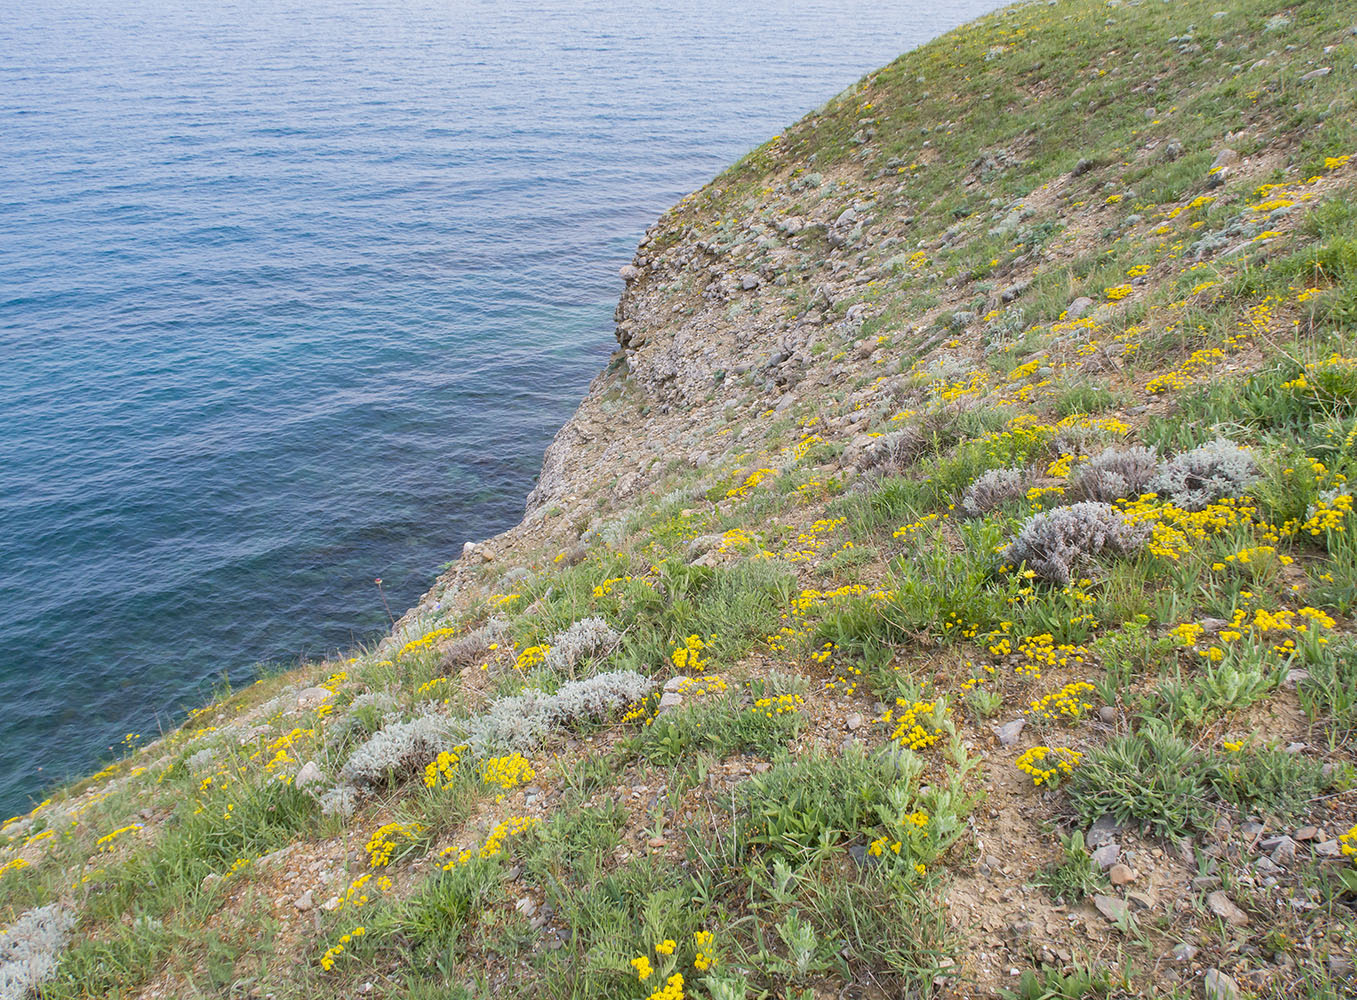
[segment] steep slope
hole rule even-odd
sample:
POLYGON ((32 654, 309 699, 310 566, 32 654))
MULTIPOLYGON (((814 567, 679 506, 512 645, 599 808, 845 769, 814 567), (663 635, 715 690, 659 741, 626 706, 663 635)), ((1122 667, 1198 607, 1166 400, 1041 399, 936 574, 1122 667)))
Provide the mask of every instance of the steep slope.
POLYGON ((169 734, 4 826, 0 909, 39 954, 60 957, 43 995, 498 996, 657 998, 975 996, 1350 996, 1357 885, 1357 652, 1351 617, 1357 598, 1357 209, 1353 207, 1357 46, 1351 11, 1331 4, 1059 2, 1011 6, 904 56, 763 146, 657 221, 624 271, 614 358, 550 448, 522 525, 468 549, 385 641, 343 663, 321 663, 224 697, 169 734))

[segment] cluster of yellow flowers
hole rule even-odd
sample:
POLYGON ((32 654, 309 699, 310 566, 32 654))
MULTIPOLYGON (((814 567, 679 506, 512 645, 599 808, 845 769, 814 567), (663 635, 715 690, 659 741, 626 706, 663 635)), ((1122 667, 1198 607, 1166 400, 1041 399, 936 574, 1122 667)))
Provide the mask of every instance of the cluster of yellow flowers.
POLYGON ((514 665, 515 669, 522 671, 539 665, 544 662, 551 647, 545 643, 524 648, 518 655, 514 665))
POLYGON ((640 576, 625 575, 616 577, 606 578, 593 588, 592 595, 597 598, 611 595, 614 589, 620 584, 628 584, 634 581, 639 582, 646 586, 653 587, 655 582, 649 577, 640 576))
POLYGON ((1082 754, 1067 747, 1056 747, 1036 746, 1025 751, 1015 762, 1015 766, 1021 771, 1031 776, 1035 786, 1046 785, 1053 786, 1059 783, 1062 776, 1070 774, 1082 759, 1082 754))
POLYGON ((1289 565, 1294 561, 1291 557, 1284 554, 1279 554, 1275 546, 1264 545, 1247 547, 1237 552, 1224 557, 1223 561, 1212 563, 1212 569, 1218 571, 1226 569, 1228 564, 1233 564, 1246 567, 1252 567, 1268 564, 1274 557, 1279 564, 1283 566, 1289 565))
POLYGON ((1124 284, 1111 287, 1105 289, 1105 294, 1109 301, 1118 301, 1127 297, 1132 293, 1133 289, 1132 285, 1128 284, 1124 284))
POLYGON ((687 636, 683 644, 671 652, 670 659, 677 670, 684 671, 697 671, 706 666, 709 661, 702 656, 702 652, 708 644, 697 634, 687 636))
POLYGON ((760 468, 753 471, 740 486, 729 489, 726 494, 727 498, 744 498, 767 477, 777 475, 777 470, 770 468, 760 468))
POLYGON ((344 953, 348 945, 356 938, 366 935, 366 929, 360 925, 352 931, 341 936, 338 943, 330 948, 321 956, 319 963, 324 971, 330 971, 333 967, 337 958, 344 953))
POLYGON ((714 937, 710 931, 698 931, 693 934, 695 944, 698 949, 694 961, 694 966, 700 971, 706 971, 715 966, 717 962, 713 949, 714 937))
POLYGON ((399 660, 412 653, 425 650, 442 639, 451 637, 456 635, 458 630, 454 627, 445 627, 431 631, 423 636, 405 643, 396 654, 395 659, 399 660))
MULTIPOLYGON (((1065 667, 1071 663, 1082 664, 1087 651, 1085 647, 1066 643, 1057 644, 1051 632, 1019 638, 1017 652, 1022 659, 1014 668, 1017 675, 1031 679, 1041 679, 1043 667, 1065 667)), ((1007 634, 1011 629, 1012 622, 1001 622, 1001 632, 992 636, 996 640, 987 647, 994 656, 1009 656, 1013 651, 1010 638, 1007 634)))
POLYGON ((522 834, 541 821, 536 817, 521 816, 507 818, 495 826, 479 849, 449 847, 440 852, 440 857, 450 858, 443 865, 443 870, 452 870, 475 859, 488 860, 506 852, 505 841, 512 837, 522 834))
POLYGON ((420 685, 414 694, 418 698, 434 695, 438 690, 449 683, 449 678, 442 676, 438 676, 420 685))
MULTIPOLYGON (((291 731, 276 738, 255 758, 271 755, 265 766, 265 771, 283 783, 290 784, 293 776, 279 770, 283 767, 296 761, 289 752, 298 743, 315 738, 318 732, 314 729, 304 729, 295 726, 291 731)), ((199 789, 204 791, 207 786, 206 781, 199 789)))
POLYGON ((374 869, 388 866, 397 847, 398 841, 402 839, 413 840, 423 831, 423 827, 417 823, 390 822, 381 826, 374 832, 365 846, 365 850, 369 856, 370 867, 374 869))
POLYGON ((351 882, 339 899, 338 908, 361 908, 369 902, 370 898, 369 892, 389 891, 393 884, 389 876, 382 875, 372 882, 375 872, 370 871, 361 874, 351 882))
POLYGON ((684 977, 679 973, 675 973, 668 978, 664 987, 653 992, 646 1000, 684 1000, 684 977))
POLYGON ((893 538, 903 538, 907 540, 914 534, 931 525, 947 519, 948 514, 939 514, 935 512, 929 514, 917 521, 906 524, 897 529, 893 533, 893 538))
POLYGON ((437 788, 441 776, 444 788, 450 786, 454 780, 456 769, 461 760, 461 754, 466 750, 466 746, 459 746, 450 751, 441 751, 432 762, 426 765, 424 773, 424 784, 430 788, 437 788))
POLYGON ((1354 826, 1338 838, 1341 852, 1344 856, 1357 858, 1357 825, 1354 826))
POLYGON ((0 866, 0 879, 9 872, 18 870, 29 866, 29 864, 23 857, 16 857, 0 866))
POLYGON ((1095 706, 1084 700, 1084 695, 1095 690, 1094 685, 1083 680, 1065 685, 1057 691, 1030 702, 1030 711, 1032 715, 1050 721, 1075 722, 1095 706))
MULTIPOLYGON (((1193 550, 1193 543, 1234 529, 1259 525, 1256 505, 1249 499, 1225 498, 1205 506, 1203 510, 1196 512, 1188 511, 1169 502, 1160 502, 1155 494, 1145 494, 1133 501, 1122 501, 1118 503, 1128 523, 1133 525, 1145 523, 1151 525, 1151 535, 1146 547, 1153 554, 1172 561, 1178 561, 1193 550)), ((1278 541, 1276 532, 1268 532, 1265 525, 1264 540, 1278 541)))
POLYGON ((700 697, 710 694, 722 694, 728 690, 728 683, 718 674, 708 674, 695 677, 689 677, 680 682, 677 691, 680 695, 700 697))
POLYGON ((756 714, 762 714, 769 718, 788 713, 799 712, 805 701, 800 695, 792 694, 784 694, 779 696, 761 698, 755 700, 749 711, 756 714))
MULTIPOLYGON (((789 562, 799 562, 813 560, 822 550, 827 540, 824 536, 845 524, 847 519, 843 517, 828 519, 819 519, 814 522, 804 531, 798 533, 795 547, 790 547, 782 556, 789 562)), ((851 541, 845 545, 851 548, 851 541)))
POLYGON ((799 461, 805 458, 810 449, 813 445, 822 441, 822 439, 819 435, 813 434, 804 438, 792 449, 791 456, 794 461, 799 461))
POLYGON ((945 702, 929 701, 908 701, 903 698, 896 698, 896 708, 888 708, 879 721, 888 724, 895 723, 889 739, 912 751, 925 749, 937 743, 945 733, 943 723, 949 710, 945 702))
POLYGON ((1335 496, 1318 500, 1310 516, 1297 527, 1298 532, 1308 533, 1313 536, 1318 536, 1327 532, 1345 533, 1347 520, 1354 510, 1354 496, 1349 493, 1340 493, 1335 496))
POLYGON ((659 695, 653 693, 631 707, 625 712, 620 721, 624 724, 640 721, 643 726, 649 726, 654 722, 660 699, 659 695))
POLYGON ((488 758, 481 763, 482 781, 487 784, 498 784, 505 792, 533 780, 535 773, 529 761, 518 752, 503 756, 488 758))
POLYGON ((116 840, 123 835, 142 829, 143 825, 138 823, 134 823, 115 829, 95 842, 96 849, 100 852, 110 851, 114 848, 116 840))

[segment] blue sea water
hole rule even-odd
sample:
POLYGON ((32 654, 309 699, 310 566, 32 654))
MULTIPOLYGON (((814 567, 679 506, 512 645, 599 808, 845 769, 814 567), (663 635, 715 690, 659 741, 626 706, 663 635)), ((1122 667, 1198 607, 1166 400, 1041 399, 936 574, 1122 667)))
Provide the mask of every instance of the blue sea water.
POLYGON ((386 617, 373 578, 382 577, 393 610, 409 606, 466 540, 483 538, 516 522, 546 444, 609 354, 618 269, 657 214, 762 140, 897 54, 994 6, 993 0, 771 0, 732 4, 603 0, 225 0, 47 0, 4 4, 0 25, 0 817, 21 808, 46 785, 93 768, 130 731, 152 735, 222 680, 248 681, 255 664, 323 654, 380 633, 386 617))

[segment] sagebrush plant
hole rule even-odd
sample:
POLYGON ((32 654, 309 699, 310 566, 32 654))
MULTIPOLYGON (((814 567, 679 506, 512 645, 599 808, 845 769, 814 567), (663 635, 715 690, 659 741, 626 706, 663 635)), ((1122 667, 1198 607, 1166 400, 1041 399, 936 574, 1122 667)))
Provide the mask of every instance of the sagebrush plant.
POLYGON ((1026 493, 1027 479, 1021 470, 1007 469, 992 469, 979 476, 963 493, 960 504, 965 514, 971 517, 980 517, 1023 497, 1026 493))
POLYGON ((620 634, 601 617, 593 616, 576 622, 566 629, 552 636, 548 641, 550 649, 543 663, 547 669, 560 672, 570 671, 587 657, 611 651, 620 639, 620 634))
POLYGON ((1159 456, 1153 449, 1142 446, 1120 448, 1108 448, 1075 468, 1070 477, 1072 492, 1081 499, 1112 504, 1121 499, 1137 497, 1146 491, 1159 470, 1159 456))
POLYGON ((56 903, 26 911, 0 932, 0 997, 4 1000, 22 1000, 37 991, 54 973, 75 923, 75 916, 67 909, 56 903))
POLYGON ((1022 564, 1048 582, 1064 587, 1070 584, 1076 570, 1104 555, 1128 556, 1134 554, 1150 535, 1148 526, 1132 524, 1114 507, 1106 503, 1086 501, 1038 513, 1024 525, 1004 552, 1005 558, 1015 564, 1022 564))
POLYGON ((1191 512, 1198 512, 1219 499, 1242 497, 1259 478, 1259 471, 1253 455, 1250 451, 1224 438, 1218 438, 1191 450, 1178 454, 1164 461, 1148 485, 1150 490, 1171 501, 1174 505, 1191 512))

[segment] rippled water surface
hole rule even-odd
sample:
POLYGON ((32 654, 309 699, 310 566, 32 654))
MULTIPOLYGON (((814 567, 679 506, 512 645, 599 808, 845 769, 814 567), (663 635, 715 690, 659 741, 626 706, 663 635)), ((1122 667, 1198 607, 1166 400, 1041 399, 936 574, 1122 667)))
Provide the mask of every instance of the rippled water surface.
POLYGON ((318 0, 313 3, 47 0, 6 6, 0 34, 0 816, 21 807, 46 784, 89 768, 128 732, 154 733, 216 682, 248 680, 255 663, 324 653, 378 633, 385 618, 373 579, 382 576, 393 609, 408 607, 465 539, 480 539, 516 522, 545 445, 609 353, 618 270, 653 217, 769 135, 904 50, 995 5, 992 0, 749 2, 318 0))

